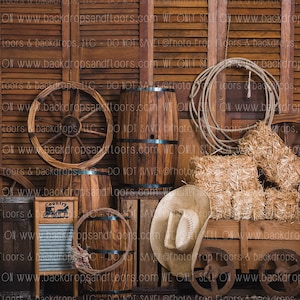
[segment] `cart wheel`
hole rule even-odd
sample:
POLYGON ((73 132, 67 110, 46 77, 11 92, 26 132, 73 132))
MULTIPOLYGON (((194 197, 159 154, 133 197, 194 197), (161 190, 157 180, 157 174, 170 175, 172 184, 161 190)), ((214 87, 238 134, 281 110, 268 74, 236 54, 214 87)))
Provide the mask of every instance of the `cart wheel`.
POLYGON ((107 153, 111 144, 113 136, 113 119, 109 108, 102 96, 94 89, 77 82, 58 82, 44 89, 41 93, 37 95, 32 104, 28 116, 28 132, 30 140, 40 156, 49 164, 55 167, 63 169, 82 169, 91 167, 101 160, 103 156, 107 153))
POLYGON ((197 293, 201 294, 200 295, 213 297, 225 295, 232 287, 235 281, 235 271, 233 263, 230 259, 230 257, 228 253, 221 249, 213 247, 208 247, 206 248, 200 249, 197 260, 195 265, 194 272, 191 282, 191 284, 197 293))
POLYGON ((295 252, 291 250, 287 249, 276 249, 266 254, 263 259, 260 263, 259 270, 259 277, 261 285, 267 294, 274 296, 297 296, 300 292, 300 256, 295 252))
POLYGON ((27 189, 33 191, 35 187, 34 186, 26 177, 20 174, 17 174, 16 170, 15 170, 8 168, 0 167, 0 176, 6 178, 5 182, 6 183, 2 182, 2 190, 0 193, 6 196, 10 196, 19 195, 19 189, 27 189))

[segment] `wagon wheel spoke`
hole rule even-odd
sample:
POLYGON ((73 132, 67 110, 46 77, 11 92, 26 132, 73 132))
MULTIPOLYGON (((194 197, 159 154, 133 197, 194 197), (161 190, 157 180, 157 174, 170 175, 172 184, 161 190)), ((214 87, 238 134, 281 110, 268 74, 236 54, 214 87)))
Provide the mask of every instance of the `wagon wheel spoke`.
MULTIPOLYGON (((65 149, 69 149, 67 148, 71 146, 71 141, 70 137, 67 137, 65 145, 65 149)), ((65 151, 63 157, 63 162, 65 162, 67 158, 68 152, 69 151, 65 151)))
POLYGON ((299 264, 296 264, 292 265, 288 267, 287 268, 287 269, 290 274, 295 273, 300 271, 300 266, 299 264))
POLYGON ((14 192, 13 193, 15 186, 16 188, 17 182, 14 180, 10 186, 9 187, 9 196, 13 196, 14 192))
POLYGON ((48 140, 41 144, 42 147, 48 144, 56 139, 63 134, 60 132, 58 133, 52 137, 48 139, 48 140))
POLYGON ((211 289, 214 294, 218 295, 219 288, 217 283, 216 279, 212 279, 210 282, 211 284, 211 289))
POLYGON ((51 125, 57 126, 57 123, 52 121, 47 120, 43 118, 38 117, 37 116, 36 121, 51 125))
POLYGON ((75 95, 74 98, 74 103, 72 103, 73 105, 71 111, 71 115, 78 117, 80 114, 80 93, 79 89, 76 89, 75 95))
MULTIPOLYGON (((53 105, 58 104, 59 107, 61 103, 61 102, 57 100, 53 94, 51 93, 49 94, 42 99, 44 103, 45 102, 47 98, 48 99, 53 103, 55 104, 53 105)), ((61 118, 63 116, 63 112, 61 109, 59 111, 60 113, 61 118)))
POLYGON ((85 120, 95 113, 96 112, 100 111, 98 110, 100 109, 94 109, 92 110, 80 118, 79 119, 81 122, 85 120))
POLYGON ((77 136, 76 135, 76 139, 79 143, 81 147, 84 151, 84 152, 88 158, 89 159, 91 159, 91 157, 88 152, 85 145, 83 143, 81 139, 77 136))
POLYGON ((287 281, 283 281, 283 283, 286 293, 288 294, 292 293, 294 288, 292 284, 291 283, 287 281))
POLYGON ((83 132, 97 135, 101 137, 104 137, 105 139, 106 135, 107 134, 100 132, 96 131, 83 128, 82 127, 81 132, 83 132))
POLYGON ((15 194, 14 192, 18 193, 18 188, 20 187, 24 189, 27 189, 32 191, 35 188, 33 184, 24 176, 19 174, 15 174, 12 170, 8 168, 0 167, 0 176, 5 178, 10 181, 8 181, 9 195, 12 196, 15 194), (16 189, 15 191, 13 190, 16 189))
POLYGON ((47 141, 40 145, 42 146, 42 147, 50 143, 51 142, 52 142, 56 139, 61 136, 61 132, 58 133, 52 137, 47 140, 47 141))

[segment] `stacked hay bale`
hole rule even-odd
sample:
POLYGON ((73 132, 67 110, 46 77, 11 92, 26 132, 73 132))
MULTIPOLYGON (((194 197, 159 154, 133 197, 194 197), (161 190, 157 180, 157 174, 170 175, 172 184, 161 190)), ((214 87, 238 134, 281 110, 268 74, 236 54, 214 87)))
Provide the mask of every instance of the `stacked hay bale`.
POLYGON ((239 147, 241 154, 246 155, 254 159, 257 165, 261 169, 267 180, 273 187, 265 188, 265 196, 266 200, 265 211, 265 219, 274 219, 282 221, 294 221, 298 216, 299 194, 297 190, 300 179, 300 159, 294 154, 290 148, 286 146, 280 137, 262 122, 258 122, 256 128, 248 132, 239 142, 239 147))
POLYGON ((243 155, 229 156, 219 156, 216 155, 212 156, 194 157, 190 159, 190 183, 195 185, 203 189, 207 193, 211 200, 212 219, 253 219, 255 220, 264 218, 264 193, 261 185, 258 179, 258 172, 256 164, 252 157, 243 155))
POLYGON ((273 130, 262 122, 258 122, 256 128, 249 131, 245 135, 239 142, 240 155, 228 156, 210 155, 212 156, 192 157, 190 160, 190 183, 200 187, 207 193, 211 200, 212 214, 212 219, 232 219, 236 220, 247 219, 257 220, 264 219, 283 221, 293 221, 299 218, 299 195, 298 188, 300 180, 300 160, 273 130), (258 170, 261 170, 266 179, 267 184, 260 183, 258 170))

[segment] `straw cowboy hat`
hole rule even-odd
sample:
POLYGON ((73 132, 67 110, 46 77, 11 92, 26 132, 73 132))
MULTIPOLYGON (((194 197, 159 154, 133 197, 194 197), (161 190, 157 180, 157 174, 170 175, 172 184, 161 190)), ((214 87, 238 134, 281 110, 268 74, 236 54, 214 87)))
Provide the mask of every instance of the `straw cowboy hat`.
POLYGON ((150 230, 150 243, 155 256, 163 267, 170 271, 172 275, 179 277, 191 278, 201 242, 203 238, 208 221, 211 215, 210 204, 209 198, 200 188, 193 185, 185 185, 168 193, 162 198, 157 206, 152 219, 150 230))

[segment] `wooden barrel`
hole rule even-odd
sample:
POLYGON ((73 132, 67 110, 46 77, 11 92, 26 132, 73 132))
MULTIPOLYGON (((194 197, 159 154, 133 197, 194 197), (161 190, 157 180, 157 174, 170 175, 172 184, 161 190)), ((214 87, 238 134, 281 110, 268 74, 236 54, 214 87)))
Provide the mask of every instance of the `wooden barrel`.
POLYGON ((83 284, 83 294, 87 294, 94 295, 103 299, 118 298, 127 296, 132 293, 133 277, 133 262, 132 239, 132 230, 128 231, 129 225, 125 217, 121 218, 117 215, 102 211, 93 213, 81 223, 78 239, 82 248, 87 250, 90 255, 90 265, 93 270, 103 270, 95 274, 88 273, 83 284), (106 269, 111 269, 108 271, 103 271, 106 269))
POLYGON ((34 197, 4 197, 0 199, 0 232, 1 236, 0 243, 0 251, 1 255, 0 262, 0 294, 2 299, 6 299, 5 296, 9 297, 13 296, 15 297, 19 296, 23 297, 32 296, 34 288, 34 240, 33 203, 34 197))
POLYGON ((178 130, 178 113, 177 108, 176 93, 174 89, 154 87, 143 88, 139 88, 125 89, 121 90, 118 117, 117 140, 116 150, 120 171, 120 181, 123 186, 137 189, 144 188, 171 188, 174 186, 177 164, 178 130))
POLYGON ((79 208, 79 215, 80 215, 90 210, 93 210, 102 207, 112 207, 112 189, 110 177, 107 169, 87 170, 63 170, 59 169, 54 171, 54 174, 47 177, 45 196, 78 196, 79 198, 78 204, 79 208))

